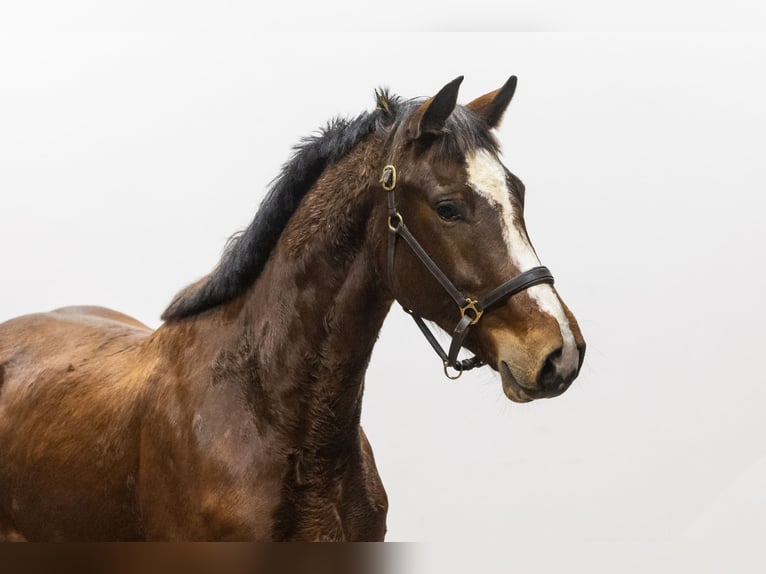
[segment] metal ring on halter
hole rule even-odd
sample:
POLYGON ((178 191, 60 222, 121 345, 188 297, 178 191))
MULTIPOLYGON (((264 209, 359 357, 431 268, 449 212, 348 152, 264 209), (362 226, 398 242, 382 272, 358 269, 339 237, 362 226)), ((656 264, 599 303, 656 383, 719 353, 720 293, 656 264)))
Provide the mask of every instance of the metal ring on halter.
POLYGON ((403 218, 399 212, 396 212, 389 216, 388 221, 388 228, 393 232, 398 231, 403 224, 403 218), (396 221, 398 221, 395 226, 392 223, 396 221))
POLYGON ((455 369, 457 374, 453 377, 449 372, 449 361, 444 361, 443 365, 444 369, 444 373, 446 377, 452 380, 456 380, 460 378, 463 374, 463 370, 459 369, 455 369))

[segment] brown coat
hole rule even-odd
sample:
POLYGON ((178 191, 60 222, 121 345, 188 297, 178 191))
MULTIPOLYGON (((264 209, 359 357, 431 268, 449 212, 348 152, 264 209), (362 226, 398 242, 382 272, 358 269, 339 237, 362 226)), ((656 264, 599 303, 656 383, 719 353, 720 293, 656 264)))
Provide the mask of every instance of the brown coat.
MULTIPOLYGON (((228 249, 217 269, 179 294, 164 315, 166 322, 155 331, 118 312, 96 307, 79 307, 16 318, 0 325, 0 540, 383 540, 386 530, 387 499, 360 421, 364 376, 377 335, 394 299, 449 331, 460 317, 454 303, 411 251, 399 246, 392 277, 386 271, 388 240, 386 195, 378 183, 384 164, 398 165, 399 212, 442 270, 465 292, 481 295, 521 271, 509 260, 497 207, 468 185, 465 156, 478 148, 494 156, 498 150, 490 129, 498 123, 515 87, 514 77, 506 86, 464 107, 455 107, 459 79, 425 102, 404 102, 379 93, 379 109, 348 123, 333 124, 322 136, 307 142, 290 162, 251 226, 228 249)), ((525 293, 489 309, 466 339, 466 346, 501 375, 506 395, 518 401, 557 395, 569 386, 577 371, 557 372, 564 337, 556 321, 525 293)), ((521 210, 524 186, 505 169, 511 202, 521 210)), ((585 346, 573 315, 561 304, 576 341, 580 363, 585 346)))

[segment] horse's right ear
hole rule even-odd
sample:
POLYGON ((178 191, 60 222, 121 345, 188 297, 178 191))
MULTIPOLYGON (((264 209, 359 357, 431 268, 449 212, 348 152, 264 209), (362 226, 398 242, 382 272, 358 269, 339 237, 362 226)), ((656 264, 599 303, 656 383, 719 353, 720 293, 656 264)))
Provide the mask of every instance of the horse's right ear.
POLYGON ((441 134, 447 119, 455 108, 460 85, 464 76, 460 76, 447 84, 434 96, 426 101, 417 109, 413 113, 407 129, 408 137, 413 140, 418 139, 427 134, 434 135, 441 134))

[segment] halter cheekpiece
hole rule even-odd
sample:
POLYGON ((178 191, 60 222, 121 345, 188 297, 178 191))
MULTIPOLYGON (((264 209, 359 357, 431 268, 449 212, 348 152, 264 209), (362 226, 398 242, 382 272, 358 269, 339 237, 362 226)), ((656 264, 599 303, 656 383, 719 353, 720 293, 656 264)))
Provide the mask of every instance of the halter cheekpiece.
POLYGON ((387 270, 389 279, 393 284, 396 243, 399 236, 405 241, 429 271, 447 292, 457 305, 460 311, 461 317, 452 334, 452 340, 448 353, 443 349, 422 318, 411 310, 403 307, 404 311, 411 316, 431 346, 443 362, 445 375, 452 380, 459 378, 463 372, 484 365, 483 361, 476 356, 461 360, 457 357, 471 326, 479 322, 487 308, 533 286, 544 283, 553 284, 555 280, 547 267, 539 266, 528 270, 505 282, 480 298, 466 297, 449 279, 410 232, 397 208, 396 196, 397 172, 393 165, 385 165, 380 182, 383 189, 387 192, 388 208, 388 225, 389 233, 387 270), (448 368, 454 369, 457 374, 451 375, 448 368))

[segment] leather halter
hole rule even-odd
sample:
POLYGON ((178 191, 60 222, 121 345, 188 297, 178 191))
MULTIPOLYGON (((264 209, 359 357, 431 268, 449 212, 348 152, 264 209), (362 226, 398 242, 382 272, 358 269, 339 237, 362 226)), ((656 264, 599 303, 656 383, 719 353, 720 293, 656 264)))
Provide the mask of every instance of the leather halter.
POLYGON ((413 311, 403 306, 404 311, 411 316, 431 346, 443 362, 445 375, 451 379, 458 379, 463 372, 483 365, 483 361, 476 356, 461 360, 456 359, 470 328, 480 320, 485 310, 493 305, 533 286, 544 283, 553 284, 555 280, 547 267, 540 266, 530 269, 503 283, 479 299, 465 296, 449 279, 410 232, 397 208, 396 195, 397 172, 393 165, 385 165, 380 182, 383 188, 387 192, 389 240, 388 245, 388 276, 393 285, 395 253, 397 238, 401 237, 418 257, 428 270, 447 292, 459 308, 461 317, 452 334, 452 340, 448 353, 443 349, 422 318, 413 311), (456 375, 450 375, 448 367, 457 371, 456 375))

